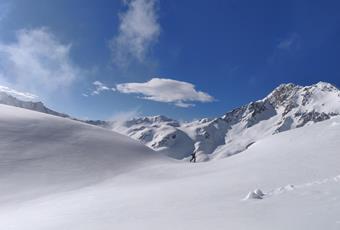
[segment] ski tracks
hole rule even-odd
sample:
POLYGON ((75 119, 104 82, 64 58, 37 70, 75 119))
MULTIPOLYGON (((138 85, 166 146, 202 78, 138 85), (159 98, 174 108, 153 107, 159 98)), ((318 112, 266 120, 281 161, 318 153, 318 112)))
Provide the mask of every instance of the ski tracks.
POLYGON ((296 185, 292 184, 287 185, 282 187, 280 187, 270 190, 267 192, 263 192, 259 189, 255 189, 255 190, 248 193, 246 197, 242 199, 242 201, 254 199, 263 199, 268 198, 272 196, 278 195, 295 190, 302 189, 318 185, 322 185, 323 184, 340 182, 340 175, 337 175, 337 176, 314 181, 296 185))

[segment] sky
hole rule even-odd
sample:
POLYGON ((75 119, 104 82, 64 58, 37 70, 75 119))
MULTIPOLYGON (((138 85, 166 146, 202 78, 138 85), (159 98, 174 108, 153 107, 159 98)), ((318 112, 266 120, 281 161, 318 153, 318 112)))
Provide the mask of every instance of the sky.
POLYGON ((42 101, 51 108, 84 119, 112 119, 161 114, 181 120, 190 120, 199 118, 220 116, 234 108, 264 97, 281 83, 293 83, 301 85, 310 85, 324 80, 340 87, 340 2, 336 0, 288 0, 284 1, 262 0, 197 0, 193 1, 169 0, 49 0, 0 0, 0 85, 4 88, 42 101))

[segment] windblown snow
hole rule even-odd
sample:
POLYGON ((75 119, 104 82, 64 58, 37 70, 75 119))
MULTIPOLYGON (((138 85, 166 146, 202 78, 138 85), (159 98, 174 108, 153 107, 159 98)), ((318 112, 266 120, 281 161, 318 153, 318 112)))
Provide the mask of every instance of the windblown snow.
POLYGON ((340 229, 340 116, 334 116, 325 121, 265 137, 257 141, 240 154, 217 161, 193 164, 183 161, 172 160, 124 136, 102 128, 67 119, 0 104, 0 229, 13 230, 59 230, 63 229, 102 230, 167 229, 171 230, 204 229, 260 229, 294 230, 307 229, 340 229))
POLYGON ((46 107, 42 102, 38 101, 37 100, 37 96, 34 95, 29 93, 21 92, 15 90, 8 87, 2 86, 0 84, 0 104, 10 105, 13 106, 27 109, 40 112, 49 114, 62 117, 68 117, 68 115, 61 113, 57 112, 46 107))

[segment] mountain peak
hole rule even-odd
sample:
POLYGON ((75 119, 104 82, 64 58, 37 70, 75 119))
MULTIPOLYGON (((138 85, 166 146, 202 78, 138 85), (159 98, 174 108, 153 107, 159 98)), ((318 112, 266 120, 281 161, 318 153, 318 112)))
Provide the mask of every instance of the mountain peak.
POLYGON ((278 106, 288 102, 286 101, 293 97, 296 92, 302 88, 301 86, 293 84, 294 83, 285 83, 287 84, 282 84, 280 85, 271 92, 268 96, 263 99, 263 101, 268 101, 275 106, 278 106))
POLYGON ((302 87, 293 83, 283 83, 281 84, 276 88, 275 87, 274 91, 277 90, 283 89, 286 88, 287 89, 295 87, 302 87))
POLYGON ((319 82, 314 85, 312 85, 313 88, 313 86, 321 89, 330 91, 333 90, 339 90, 336 86, 330 83, 319 81, 321 82, 319 82))
POLYGON ((171 119, 164 116, 158 116, 135 119, 129 122, 122 128, 116 126, 116 130, 123 130, 122 133, 140 141, 157 151, 166 151, 173 154, 178 159, 188 157, 192 152, 196 153, 199 161, 218 158, 232 155, 243 151, 258 140, 267 136, 329 119, 334 116, 340 115, 340 96, 338 89, 330 83, 320 82, 310 86, 302 86, 291 83, 282 84, 277 87, 265 98, 234 109, 220 118, 204 119, 183 124, 176 123, 171 119))
POLYGON ((314 96, 316 97, 320 97, 320 92, 338 92, 339 90, 337 87, 329 83, 321 81, 317 83, 309 86, 302 86, 291 83, 282 84, 280 85, 271 92, 268 96, 263 99, 263 101, 268 101, 272 104, 277 107, 277 106, 288 105, 294 103, 294 104, 298 103, 298 98, 301 97, 306 98, 303 100, 305 100, 314 96))

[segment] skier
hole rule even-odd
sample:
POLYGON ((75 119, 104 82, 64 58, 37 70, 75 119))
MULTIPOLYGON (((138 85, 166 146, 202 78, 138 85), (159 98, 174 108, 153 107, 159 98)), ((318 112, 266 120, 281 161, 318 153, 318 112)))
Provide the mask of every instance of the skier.
POLYGON ((192 158, 191 157, 190 162, 192 162, 196 163, 196 153, 194 152, 191 154, 192 158))

